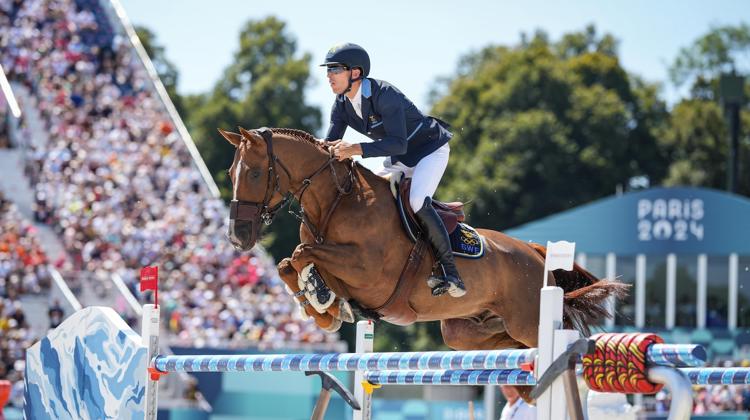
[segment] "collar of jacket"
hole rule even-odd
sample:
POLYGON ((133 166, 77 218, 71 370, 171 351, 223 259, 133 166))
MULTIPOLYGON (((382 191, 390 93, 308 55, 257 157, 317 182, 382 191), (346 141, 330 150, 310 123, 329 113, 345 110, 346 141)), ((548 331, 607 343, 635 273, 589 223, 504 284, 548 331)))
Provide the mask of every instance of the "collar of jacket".
MULTIPOLYGON (((371 82, 369 78, 364 78, 360 86, 360 88, 362 92, 362 96, 365 98, 370 98, 372 95, 372 91, 371 82)), ((339 94, 341 95, 337 95, 337 100, 342 103, 345 99, 345 94, 339 94)))

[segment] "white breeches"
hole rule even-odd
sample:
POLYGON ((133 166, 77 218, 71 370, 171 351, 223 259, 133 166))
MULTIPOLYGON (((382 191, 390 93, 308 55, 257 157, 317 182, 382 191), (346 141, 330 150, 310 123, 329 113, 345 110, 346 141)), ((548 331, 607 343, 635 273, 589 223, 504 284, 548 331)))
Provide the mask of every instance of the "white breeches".
POLYGON ((435 151, 420 160, 415 167, 408 167, 400 162, 393 164, 390 163, 390 158, 386 158, 384 162, 384 167, 375 171, 376 174, 383 177, 389 174, 396 174, 402 172, 408 177, 412 178, 409 197, 410 205, 412 209, 415 213, 420 210, 424 203, 425 197, 432 197, 436 190, 447 166, 449 158, 450 150, 448 143, 446 143, 435 151))

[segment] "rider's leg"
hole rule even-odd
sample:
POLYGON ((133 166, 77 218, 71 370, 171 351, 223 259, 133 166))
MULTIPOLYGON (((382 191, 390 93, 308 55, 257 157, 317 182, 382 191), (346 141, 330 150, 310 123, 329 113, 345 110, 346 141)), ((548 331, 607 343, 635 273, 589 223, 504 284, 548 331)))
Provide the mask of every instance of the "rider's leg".
POLYGON ((384 162, 382 167, 377 167, 372 171, 380 177, 387 178, 393 174, 404 173, 407 177, 411 176, 413 169, 406 166, 399 162, 395 164, 391 164, 390 158, 385 158, 384 162))
POLYGON ((433 288, 433 295, 441 295, 447 291, 454 297, 463 296, 466 292, 466 288, 458 273, 450 243, 450 239, 441 219, 431 204, 431 199, 447 166, 449 155, 449 147, 447 142, 444 146, 422 159, 414 168, 410 193, 410 204, 421 226, 425 232, 428 240, 442 269, 443 273, 438 273, 437 286, 433 288))
POLYGON ((425 197, 432 197, 436 190, 444 173, 448 163, 450 151, 448 142, 434 152, 421 159, 413 169, 411 174, 412 180, 409 197, 412 210, 416 213, 422 208, 425 197))

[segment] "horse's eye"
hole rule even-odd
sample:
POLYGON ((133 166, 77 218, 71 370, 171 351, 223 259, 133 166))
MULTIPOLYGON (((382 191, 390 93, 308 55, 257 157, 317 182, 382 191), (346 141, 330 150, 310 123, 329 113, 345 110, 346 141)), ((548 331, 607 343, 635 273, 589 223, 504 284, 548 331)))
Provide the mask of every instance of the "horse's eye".
POLYGON ((248 176, 253 179, 257 179, 260 177, 261 173, 262 172, 258 169, 252 169, 252 170, 248 172, 248 176))

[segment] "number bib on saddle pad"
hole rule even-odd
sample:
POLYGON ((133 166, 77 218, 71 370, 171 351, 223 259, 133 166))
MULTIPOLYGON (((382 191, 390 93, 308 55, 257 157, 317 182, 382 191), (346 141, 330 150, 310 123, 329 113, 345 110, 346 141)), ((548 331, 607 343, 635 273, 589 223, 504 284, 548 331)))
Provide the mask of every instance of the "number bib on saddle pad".
POLYGON ((454 255, 467 258, 479 258, 483 255, 484 249, 483 239, 474 228, 464 223, 458 223, 457 227, 450 235, 451 245, 454 255))

